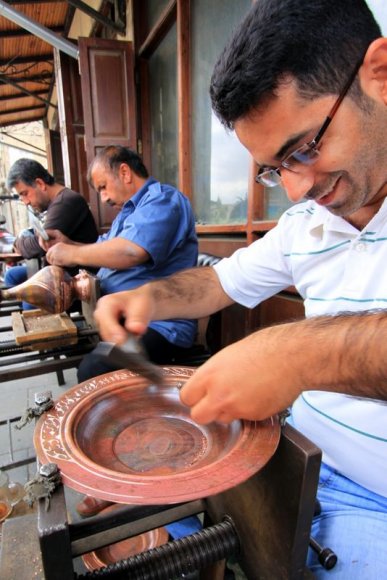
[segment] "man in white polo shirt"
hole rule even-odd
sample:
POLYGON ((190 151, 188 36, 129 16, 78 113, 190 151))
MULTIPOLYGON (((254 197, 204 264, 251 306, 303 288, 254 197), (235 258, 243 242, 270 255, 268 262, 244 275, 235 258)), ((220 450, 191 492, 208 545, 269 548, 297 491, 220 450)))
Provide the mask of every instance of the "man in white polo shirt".
POLYGON ((365 580, 387 578, 387 268, 387 192, 386 173, 387 151, 387 43, 364 0, 262 0, 256 2, 223 52, 214 69, 210 87, 213 109, 225 126, 235 131, 258 165, 257 181, 267 187, 282 184, 295 206, 281 217, 276 227, 259 240, 211 268, 185 272, 164 281, 148 284, 137 291, 102 298, 96 313, 102 336, 119 343, 124 338, 117 320, 123 315, 127 329, 141 335, 151 319, 207 315, 235 302, 251 307, 293 284, 304 299, 307 320, 264 329, 222 350, 201 367, 181 390, 181 400, 191 407, 192 418, 201 423, 217 420, 228 422, 235 418, 262 419, 291 405, 293 424, 324 450, 318 495, 323 511, 313 522, 313 535, 323 545, 330 545, 338 555, 338 564, 328 572, 319 565, 313 552, 307 562, 316 577, 365 580))

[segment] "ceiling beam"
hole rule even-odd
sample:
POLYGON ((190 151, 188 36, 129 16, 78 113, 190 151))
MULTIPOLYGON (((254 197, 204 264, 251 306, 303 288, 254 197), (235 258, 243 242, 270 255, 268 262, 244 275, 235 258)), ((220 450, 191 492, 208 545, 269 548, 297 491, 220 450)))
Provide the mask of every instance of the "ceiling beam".
POLYGON ((43 105, 33 105, 35 106, 26 107, 11 109, 6 111, 4 110, 0 110, 0 115, 5 116, 18 113, 25 113, 31 110, 42 109, 43 107, 45 111, 45 109, 43 105))
POLYGON ((40 4, 55 3, 58 1, 62 1, 60 0, 7 0, 8 5, 16 5, 35 4, 40 4))
POLYGON ((39 90, 31 91, 27 94, 13 94, 5 96, 0 96, 0 101, 5 101, 18 99, 31 97, 40 96, 45 95, 43 94, 48 94, 49 90, 48 87, 46 90, 44 89, 39 90))
MULTIPOLYGON (((11 30, 4 30, 0 31, 0 38, 10 38, 26 36, 32 35, 32 33, 24 29, 13 29, 11 30)), ((57 34, 61 34, 65 31, 63 26, 57 26, 55 27, 50 27, 49 30, 57 34)))
POLYGON ((35 121, 40 121, 44 118, 45 112, 45 111, 41 113, 41 114, 23 119, 12 119, 7 121, 1 120, 0 126, 1 128, 6 127, 23 124, 28 123, 35 121))
POLYGON ((44 53, 46 54, 27 55, 27 56, 11 58, 12 59, 2 60, 0 62, 0 66, 14 65, 23 64, 33 63, 48 62, 52 63, 53 59, 53 53, 44 53))
POLYGON ((50 106, 56 109, 57 109, 57 105, 50 103, 48 100, 36 95, 32 95, 30 91, 24 87, 20 86, 13 80, 4 75, 0 76, 0 82, 5 84, 9 84, 17 89, 21 92, 38 100, 42 102, 46 105, 50 106))
POLYGON ((67 54, 78 60, 79 54, 78 47, 68 40, 53 33, 51 31, 19 11, 14 9, 8 4, 2 0, 0 0, 0 15, 26 29, 34 35, 67 54))
POLYGON ((13 82, 18 83, 24 83, 28 82, 39 83, 43 84, 47 87, 49 83, 48 83, 44 81, 48 81, 52 78, 53 74, 47 71, 39 74, 33 75, 26 77, 19 77, 14 75, 10 75, 6 78, 10 78, 13 82))

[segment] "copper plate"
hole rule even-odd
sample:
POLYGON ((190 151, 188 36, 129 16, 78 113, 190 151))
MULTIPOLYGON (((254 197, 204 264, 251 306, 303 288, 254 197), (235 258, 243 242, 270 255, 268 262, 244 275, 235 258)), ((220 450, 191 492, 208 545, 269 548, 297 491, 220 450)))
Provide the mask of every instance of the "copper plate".
POLYGON ((140 504, 171 504, 210 496, 232 487, 244 481, 264 466, 276 450, 280 435, 278 418, 274 417, 262 422, 235 421, 228 425, 217 423, 198 425, 190 419, 189 408, 180 403, 179 388, 195 370, 185 367, 164 367, 165 386, 150 385, 143 378, 129 371, 112 372, 75 386, 58 399, 53 408, 40 417, 35 429, 34 442, 38 458, 42 463, 53 462, 60 468, 63 482, 71 488, 95 497, 119 503, 140 504))
MULTIPOLYGON (((166 528, 160 527, 142 534, 118 542, 96 550, 83 555, 82 558, 87 569, 91 571, 99 568, 104 567, 143 552, 152 548, 165 544, 168 540, 168 532, 166 528)), ((100 514, 103 514, 114 511, 121 506, 114 504, 101 511, 100 514)))

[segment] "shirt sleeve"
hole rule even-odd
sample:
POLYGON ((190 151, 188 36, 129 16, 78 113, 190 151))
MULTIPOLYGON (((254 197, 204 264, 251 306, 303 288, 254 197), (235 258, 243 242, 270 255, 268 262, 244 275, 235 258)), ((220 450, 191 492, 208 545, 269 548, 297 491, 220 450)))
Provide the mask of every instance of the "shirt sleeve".
POLYGON ((294 281, 283 248, 283 229, 281 221, 277 226, 267 233, 261 238, 247 247, 237 250, 230 258, 226 258, 213 265, 223 289, 230 298, 246 307, 253 308, 264 300, 292 285, 294 281))
POLYGON ((22 236, 16 239, 15 246, 17 250, 23 257, 27 259, 41 257, 45 255, 44 250, 40 246, 36 235, 32 235, 28 236, 22 236))
POLYGON ((70 190, 66 189, 55 198, 48 208, 46 219, 44 224, 46 229, 58 229, 65 235, 71 239, 83 243, 92 243, 96 241, 97 235, 97 230, 85 199, 79 194, 70 190))
POLYGON ((184 204, 180 193, 176 191, 170 195, 150 192, 144 196, 139 206, 135 208, 134 212, 124 218, 123 228, 117 235, 135 243, 147 251, 155 265, 163 263, 178 244, 181 243, 187 230, 187 219, 184 204))

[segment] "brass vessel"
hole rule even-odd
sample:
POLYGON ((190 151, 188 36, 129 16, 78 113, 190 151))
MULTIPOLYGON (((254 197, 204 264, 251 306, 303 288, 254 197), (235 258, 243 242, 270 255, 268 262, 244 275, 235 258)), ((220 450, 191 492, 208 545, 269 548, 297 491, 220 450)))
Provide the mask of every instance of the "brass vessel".
POLYGON ((25 282, 17 286, 7 289, 0 290, 0 300, 21 300, 50 313, 56 314, 68 310, 75 300, 89 301, 91 292, 90 285, 90 278, 87 272, 82 269, 78 275, 73 277, 69 275, 67 271, 58 266, 51 265, 43 268, 25 282))

